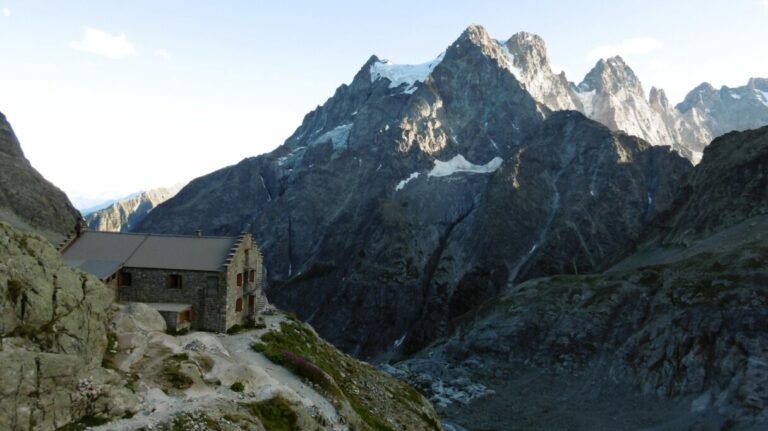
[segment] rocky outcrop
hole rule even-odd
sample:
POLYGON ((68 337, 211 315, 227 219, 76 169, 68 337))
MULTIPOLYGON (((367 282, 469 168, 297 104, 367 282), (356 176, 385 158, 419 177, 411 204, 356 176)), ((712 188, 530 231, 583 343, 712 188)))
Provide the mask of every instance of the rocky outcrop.
POLYGON ((665 100, 662 92, 656 91, 652 100, 646 99, 646 94, 639 79, 621 57, 617 56, 598 61, 577 88, 577 96, 582 101, 583 111, 587 116, 606 125, 613 130, 622 130, 632 135, 638 136, 656 145, 667 145, 689 156, 687 143, 682 141, 673 126, 675 122, 665 117, 676 116, 668 107, 664 108, 665 100))
POLYGON ((509 288, 461 321, 453 335, 393 368, 383 367, 408 380, 429 394, 448 418, 460 424, 497 429, 642 429, 762 429, 768 419, 768 372, 764 359, 768 347, 766 302, 768 298, 768 212, 765 207, 768 137, 768 128, 724 135, 707 147, 703 160, 689 177, 670 211, 660 215, 649 235, 637 252, 602 274, 538 278, 509 288))
POLYGON ((75 226, 80 217, 79 212, 74 208, 65 194, 38 173, 24 156, 18 140, 4 115, 0 112, 0 220, 27 231, 39 232, 55 243, 61 241, 75 226))
POLYGON ((657 223, 657 229, 649 235, 661 235, 665 244, 685 244, 738 223, 747 218, 768 213, 768 126, 759 129, 742 132, 732 132, 715 139, 704 151, 705 158, 692 175, 672 208, 657 223))
POLYGON ((273 310, 263 317, 257 326, 232 335, 195 332, 181 336, 172 336, 164 333, 165 324, 158 312, 143 304, 127 304, 115 315, 111 325, 117 336, 118 343, 112 358, 116 367, 131 377, 130 384, 142 400, 134 416, 111 422, 96 429, 113 430, 155 429, 164 430, 190 429, 205 430, 302 430, 309 429, 346 430, 441 430, 440 423, 431 405, 411 387, 341 353, 318 337, 311 328, 273 310))
POLYGON ((41 237, 17 231, 5 224, 0 224, 0 358, 0 389, 0 428, 12 430, 42 430, 58 428, 85 417, 105 420, 131 413, 135 402, 132 393, 120 385, 121 379, 117 373, 102 367, 102 360, 108 348, 107 321, 113 295, 100 281, 65 265, 55 249, 41 237))
POLYGON ((413 351, 451 328, 451 322, 495 294, 505 285, 548 273, 592 271, 601 268, 627 251, 654 214, 666 207, 691 165, 665 147, 652 147, 641 140, 608 129, 576 112, 554 113, 534 99, 514 74, 523 54, 513 54, 478 26, 470 27, 434 61, 418 66, 398 66, 372 57, 349 84, 341 86, 325 104, 309 114, 285 144, 273 152, 199 178, 147 216, 135 231, 191 233, 198 229, 221 235, 251 230, 264 251, 271 281, 270 300, 308 320, 322 335, 346 351, 364 357, 387 351, 413 351))
POLYGON ((175 195, 180 190, 181 186, 176 186, 168 188, 158 188, 142 192, 130 197, 116 202, 107 207, 86 215, 85 216, 85 221, 89 229, 99 231, 128 232, 136 225, 151 211, 157 206, 175 195))

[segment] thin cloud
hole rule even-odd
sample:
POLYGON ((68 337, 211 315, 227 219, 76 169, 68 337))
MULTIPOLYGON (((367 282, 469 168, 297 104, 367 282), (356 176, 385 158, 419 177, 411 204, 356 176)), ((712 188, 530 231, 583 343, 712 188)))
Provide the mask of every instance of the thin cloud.
POLYGON ((69 43, 69 47, 76 50, 90 53, 112 59, 119 59, 136 54, 136 50, 133 44, 127 38, 124 33, 116 36, 94 28, 86 27, 84 38, 80 41, 73 41, 69 43))
POLYGON ((616 44, 599 46, 589 51, 587 58, 591 61, 595 61, 604 58, 610 57, 616 55, 627 56, 639 55, 651 53, 659 50, 662 45, 660 41, 651 37, 638 37, 624 40, 616 44))
POLYGON ((9 8, 5 7, 2 11, 4 16, 6 17, 10 17, 11 15, 11 10, 9 8))
POLYGON ((164 59, 168 59, 170 56, 169 52, 165 49, 155 49, 153 52, 154 55, 158 57, 160 57, 164 59))

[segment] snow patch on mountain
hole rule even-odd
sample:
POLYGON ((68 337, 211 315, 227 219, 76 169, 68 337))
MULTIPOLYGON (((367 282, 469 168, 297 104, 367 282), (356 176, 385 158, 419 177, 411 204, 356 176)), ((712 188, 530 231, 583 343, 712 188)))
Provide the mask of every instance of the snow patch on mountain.
POLYGON ((756 89, 755 91, 758 95, 758 99, 767 107, 768 107, 768 91, 764 91, 756 89))
POLYGON ((440 177, 453 175, 453 174, 462 172, 475 173, 491 173, 495 171, 501 166, 503 159, 499 157, 495 157, 490 161, 483 165, 477 165, 468 161, 460 154, 447 161, 435 160, 433 169, 428 174, 429 177, 440 177))
POLYGON ((420 176, 420 172, 415 172, 405 179, 401 181, 396 185, 395 190, 396 191, 402 190, 408 182, 417 178, 420 176))
POLYGON ((424 82, 434 69, 442 60, 444 56, 444 51, 434 59, 426 63, 414 65, 402 64, 396 64, 388 60, 384 60, 375 63, 370 67, 371 83, 380 79, 385 78, 390 81, 389 88, 397 88, 406 83, 407 85, 403 92, 411 95, 415 89, 414 84, 417 82, 424 82))
POLYGON ((522 72, 519 68, 515 66, 514 61, 514 56, 508 48, 504 42, 496 40, 496 42, 502 51, 504 55, 505 62, 507 67, 512 73, 516 78, 520 78, 522 76, 522 72))
POLYGON ((331 141, 334 149, 335 150, 346 148, 349 136, 353 123, 349 123, 338 126, 314 139, 310 143, 310 145, 314 145, 331 141))
MULTIPOLYGON (((278 166, 283 167, 287 164, 293 162, 304 154, 306 150, 306 146, 301 146, 292 150, 288 155, 277 158, 277 162, 278 166)), ((317 140, 313 141, 314 142, 317 140)))

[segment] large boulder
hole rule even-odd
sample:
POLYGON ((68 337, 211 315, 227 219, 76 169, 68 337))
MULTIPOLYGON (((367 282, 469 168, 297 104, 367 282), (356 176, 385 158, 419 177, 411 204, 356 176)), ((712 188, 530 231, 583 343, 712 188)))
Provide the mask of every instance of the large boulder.
POLYGON ((165 332, 167 328, 165 320, 158 311, 143 303, 131 303, 124 305, 120 305, 119 310, 114 316, 110 324, 110 328, 115 334, 117 342, 120 347, 114 358, 115 367, 123 371, 129 371, 132 365, 143 357, 152 340, 159 333, 165 332))
POLYGON ((40 236, 21 233, 0 222, 0 364, 0 391, 0 430, 55 429, 86 416, 100 417, 106 419, 131 412, 136 399, 121 383, 118 374, 101 366, 108 345, 107 324, 114 294, 96 278, 64 265, 56 249, 40 236))

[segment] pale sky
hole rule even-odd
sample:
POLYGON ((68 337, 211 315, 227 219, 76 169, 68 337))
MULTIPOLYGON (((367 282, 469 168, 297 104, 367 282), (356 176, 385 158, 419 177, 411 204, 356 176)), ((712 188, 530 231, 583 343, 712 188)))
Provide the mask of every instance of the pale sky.
POLYGON ((0 109, 11 122, 31 163, 81 207, 143 189, 179 183, 276 148, 298 127, 304 115, 332 95, 336 87, 349 81, 372 53, 399 63, 422 63, 436 57, 471 23, 482 24, 496 39, 505 39, 521 29, 544 37, 555 71, 565 70, 569 79, 578 83, 600 57, 622 54, 648 90, 653 85, 666 89, 672 103, 678 103, 689 90, 705 80, 718 87, 744 85, 750 76, 768 77, 768 0, 692 1, 685 0, 615 1, 395 1, 381 2, 347 1, 206 1, 72 1, 0 0, 0 39, 4 59, 0 71, 0 109))

